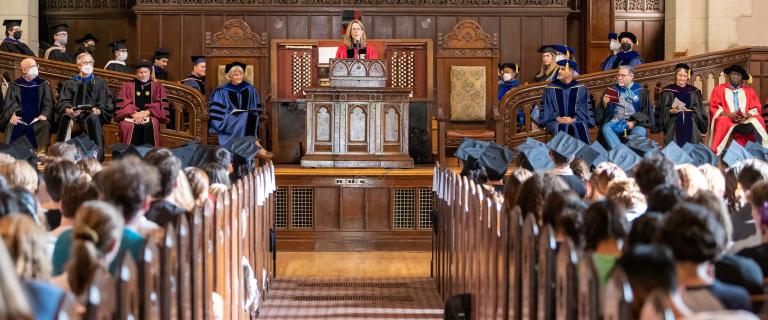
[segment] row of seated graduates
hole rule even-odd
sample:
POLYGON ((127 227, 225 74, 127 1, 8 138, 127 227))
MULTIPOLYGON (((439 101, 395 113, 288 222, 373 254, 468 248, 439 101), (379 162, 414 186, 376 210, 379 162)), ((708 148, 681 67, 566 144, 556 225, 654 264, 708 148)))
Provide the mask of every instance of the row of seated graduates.
MULTIPOLYGON (((633 233, 624 241, 624 252, 605 279, 601 277, 592 249, 585 249, 559 226, 541 222, 540 214, 546 222, 548 213, 523 213, 518 203, 505 203, 506 194, 502 196, 488 187, 461 176, 450 168, 441 168, 438 164, 434 172, 435 206, 434 210, 433 274, 439 290, 446 302, 446 319, 673 319, 682 308, 673 304, 675 287, 686 287, 676 280, 674 256, 665 245, 649 245, 642 241, 633 243, 633 233), (663 275, 665 271, 670 280, 649 281, 645 286, 636 282, 651 275, 663 275), (670 286, 659 291, 660 282, 670 286), (653 263, 643 264, 650 257, 653 263), (656 290, 646 290, 656 285, 656 290)), ((741 319, 757 319, 749 312, 728 310, 713 317, 732 316, 741 319)), ((640 223, 633 223, 646 226, 658 220, 656 227, 663 229, 664 220, 653 212, 640 223)), ((752 310, 758 313, 766 299, 764 295, 752 295, 752 310)), ((666 218, 686 210, 690 200, 684 203, 666 212, 666 218)), ((657 237, 653 242, 658 243, 663 239, 663 230, 656 229, 657 237)), ((548 203, 558 199, 551 194, 546 198, 548 203)), ((759 187, 768 189, 768 182, 762 181, 759 187)), ((522 190, 518 183, 516 191, 532 191, 522 190)), ((611 201, 596 201, 593 205, 611 201)), ((691 230, 679 230, 683 234, 691 230)))
MULTIPOLYGON (((240 178, 226 187, 214 189, 212 184, 206 200, 188 211, 156 229, 144 239, 140 254, 125 254, 114 263, 117 267, 113 277, 104 269, 97 269, 89 281, 79 315, 88 319, 173 319, 245 318, 258 310, 258 296, 264 297, 274 269, 273 240, 270 228, 274 193, 276 189, 272 162, 265 162, 262 166, 236 171, 240 178), (224 308, 239 304, 242 308, 224 308)), ((3 168, 3 186, 6 180, 18 186, 21 180, 3 168)), ((3 267, 0 271, 5 279, 18 271, 3 267)), ((0 225, 8 225, 9 217, 23 214, 2 215, 0 225)), ((5 243, 14 256, 19 249, 10 245, 3 232, 5 243)), ((14 257, 18 266, 23 257, 14 257)), ((63 143, 56 143, 52 147, 70 145, 63 143)), ((215 164, 221 166, 216 159, 208 159, 215 164)), ((66 156, 64 151, 62 159, 76 158, 66 156)), ((97 174, 88 174, 98 181, 97 174)), ((53 162, 47 166, 55 166, 58 162, 53 162)), ((6 206, 4 210, 16 211, 6 206)), ((26 164, 24 160, 15 161, 26 164)))

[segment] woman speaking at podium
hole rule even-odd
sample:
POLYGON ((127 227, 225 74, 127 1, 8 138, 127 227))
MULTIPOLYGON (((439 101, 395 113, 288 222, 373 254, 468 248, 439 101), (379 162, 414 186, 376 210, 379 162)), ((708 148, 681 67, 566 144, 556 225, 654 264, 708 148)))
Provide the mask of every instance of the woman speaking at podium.
POLYGON ((343 38, 343 44, 339 46, 336 55, 336 59, 345 59, 349 58, 356 59, 377 59, 378 55, 374 47, 370 46, 367 46, 367 40, 362 22, 358 20, 351 20, 347 26, 345 34, 343 38))

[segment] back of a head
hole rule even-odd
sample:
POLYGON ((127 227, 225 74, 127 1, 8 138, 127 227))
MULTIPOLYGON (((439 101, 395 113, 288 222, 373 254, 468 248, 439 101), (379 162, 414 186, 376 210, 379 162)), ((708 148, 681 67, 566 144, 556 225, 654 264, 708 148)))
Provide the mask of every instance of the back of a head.
POLYGON ((574 174, 578 177, 583 181, 588 181, 591 176, 590 167, 587 163, 583 158, 577 158, 570 162, 570 167, 574 174))
POLYGON ((675 259, 670 249, 665 246, 657 245, 640 244, 629 248, 615 264, 623 269, 631 286, 634 295, 637 300, 633 304, 641 307, 646 297, 654 290, 659 289, 672 294, 677 288, 677 281, 675 263, 675 259))
POLYGON ((595 250, 599 242, 606 240, 613 239, 618 240, 626 237, 628 229, 628 222, 624 213, 624 207, 617 202, 610 200, 604 200, 595 202, 588 206, 584 215, 584 227, 585 249, 595 250))
POLYGON ((638 204, 646 202, 643 195, 640 191, 637 185, 633 179, 628 178, 626 179, 619 179, 615 180, 609 184, 606 194, 606 198, 616 201, 623 205, 626 208, 630 208, 638 204))
POLYGON ((93 177, 98 173, 103 170, 103 166, 97 159, 93 158, 85 158, 87 159, 82 159, 77 162, 77 166, 81 169, 81 171, 89 176, 93 177))
POLYGON ((186 167, 184 171, 190 186, 193 195, 195 199, 196 205, 200 206, 204 203, 208 196, 208 191, 209 181, 208 176, 205 171, 199 168, 195 167, 186 167))
POLYGON ((47 165, 43 173, 43 179, 45 183, 45 187, 52 200, 57 201, 61 201, 61 193, 64 186, 73 182, 80 178, 82 172, 78 166, 74 162, 67 160, 59 160, 51 162, 47 165))
POLYGON ((116 246, 122 234, 124 226, 124 220, 115 207, 103 201, 88 201, 77 210, 75 219, 72 229, 72 242, 69 261, 67 265, 68 281, 72 292, 79 296, 85 291, 89 284, 94 271, 98 268, 106 268, 104 260, 105 255, 116 246))
POLYGON ((627 238, 627 242, 625 248, 627 250, 637 245, 646 244, 653 244, 658 242, 659 235, 663 225, 664 219, 664 215, 656 212, 648 212, 632 221, 631 227, 627 238))
POLYGON ((27 215, 34 219, 38 219, 38 215, 40 212, 40 205, 38 200, 35 195, 28 190, 19 186, 11 187, 10 191, 14 194, 19 209, 19 213, 27 215))
POLYGON ((688 199, 689 202, 700 205, 708 209, 715 214, 715 217, 724 229, 727 237, 728 243, 730 243, 733 231, 733 226, 731 218, 727 208, 720 197, 719 197, 709 190, 701 190, 688 199))
POLYGON ((721 254, 725 247, 727 241, 724 228, 717 220, 714 213, 702 206, 690 203, 683 203, 675 208, 666 216, 661 233, 661 242, 671 248, 678 262, 688 262, 699 263, 712 261, 721 254))
POLYGON ((756 183, 760 181, 768 181, 768 163, 760 160, 752 159, 747 161, 746 160, 741 172, 737 175, 737 180, 739 184, 743 190, 748 190, 756 183))
POLYGON ((0 319, 33 319, 31 305, 27 298, 27 294, 20 294, 25 291, 21 281, 17 275, 15 265, 4 244, 0 241, 0 319))
POLYGON ((10 186, 20 186, 25 188, 31 192, 36 192, 38 187, 39 181, 37 170, 32 165, 25 161, 21 160, 18 160, 10 164, 0 166, 0 174, 4 176, 10 186))
POLYGON ((720 197, 724 197, 726 186, 725 178, 722 171, 718 168, 710 164, 705 164, 698 167, 699 171, 703 174, 707 182, 707 189, 714 193, 716 195, 720 197))
POLYGON ((679 178, 679 184, 681 188, 686 196, 690 196, 694 195, 697 191, 702 190, 708 189, 708 183, 703 173, 696 167, 691 164, 685 164, 677 166, 676 170, 678 174, 679 178))
POLYGON ((46 232, 29 216, 18 214, 14 214, 0 219, 0 235, 12 258, 15 263, 17 273, 23 280, 37 280, 46 281, 50 278, 52 270, 51 262, 49 256, 49 238, 46 232))
POLYGON ((147 198, 156 192, 159 187, 159 175, 156 168, 146 163, 136 156, 127 156, 116 161, 111 162, 99 175, 97 181, 98 189, 101 193, 102 199, 111 203, 117 207, 122 211, 125 221, 130 222, 134 218, 141 208, 147 198))
POLYGON ((570 237, 574 244, 578 247, 581 245, 581 238, 583 226, 583 219, 582 215, 587 206, 579 197, 576 193, 570 190, 560 192, 553 192, 547 198, 543 210, 542 219, 544 225, 548 224, 552 226, 553 230, 558 233, 562 233, 570 237))
POLYGON ((517 192, 520 187, 524 181, 528 179, 532 174, 529 170, 522 168, 517 168, 512 171, 512 174, 508 175, 505 180, 504 197, 504 202, 508 204, 512 204, 516 202, 516 198, 517 192))
POLYGON ((171 194, 176 183, 179 171, 182 169, 181 161, 167 148, 157 148, 148 152, 144 158, 146 162, 154 166, 157 170, 160 176, 160 188, 153 196, 157 198, 164 198, 171 194))
POLYGON ((679 185, 679 177, 674 167, 674 163, 662 155, 651 153, 653 154, 648 155, 633 168, 633 175, 642 193, 647 195, 657 186, 666 183, 674 185, 679 185))
POLYGON ((72 219, 75 215, 76 210, 85 202, 91 200, 98 200, 99 195, 95 185, 87 179, 82 178, 66 185, 62 191, 61 198, 61 204, 60 208, 62 216, 72 219))
POLYGON ((48 147, 47 157, 50 159, 68 160, 72 162, 76 162, 82 158, 82 156, 79 150, 75 145, 63 142, 58 142, 48 147))
POLYGON ((741 206, 740 200, 737 194, 738 184, 738 178, 745 164, 744 160, 732 166, 727 169, 724 176, 725 182, 725 193, 724 198, 729 209, 729 211, 734 212, 739 210, 741 206))
POLYGON ((217 146, 212 149, 209 152, 208 158, 206 162, 209 163, 216 163, 221 165, 226 168, 230 163, 231 165, 232 157, 230 151, 225 148, 220 146, 217 146))
POLYGON ((627 177, 626 173, 617 165, 613 163, 608 162, 604 162, 597 165, 594 171, 591 176, 590 181, 591 187, 595 190, 603 194, 607 193, 608 185, 611 181, 618 179, 626 179, 627 177))
POLYGON ((226 167, 223 166, 217 163, 207 163, 203 168, 209 179, 210 185, 216 184, 220 184, 228 186, 230 185, 229 175, 228 175, 226 167))
POLYGON ((537 172, 523 182, 517 193, 516 203, 520 208, 523 214, 532 213, 536 215, 538 221, 541 222, 541 215, 544 205, 546 199, 550 193, 568 190, 568 186, 563 181, 545 173, 537 172))
POLYGON ((650 211, 662 213, 666 213, 683 201, 685 196, 679 186, 673 184, 665 183, 655 187, 647 196, 647 210, 650 211))
POLYGON ((750 197, 749 201, 753 208, 757 211, 760 221, 755 221, 760 223, 759 225, 763 228, 768 227, 768 181, 761 181, 754 184, 750 190, 750 197))

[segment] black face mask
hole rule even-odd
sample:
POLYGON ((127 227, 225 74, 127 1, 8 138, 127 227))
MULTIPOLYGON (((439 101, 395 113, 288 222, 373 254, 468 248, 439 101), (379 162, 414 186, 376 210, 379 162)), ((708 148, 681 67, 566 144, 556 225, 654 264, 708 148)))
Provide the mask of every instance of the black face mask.
POLYGON ((630 51, 632 49, 632 45, 628 43, 622 43, 621 46, 621 50, 624 51, 630 51))
POLYGON ((22 35, 22 31, 17 31, 13 33, 13 38, 17 40, 21 39, 22 35))

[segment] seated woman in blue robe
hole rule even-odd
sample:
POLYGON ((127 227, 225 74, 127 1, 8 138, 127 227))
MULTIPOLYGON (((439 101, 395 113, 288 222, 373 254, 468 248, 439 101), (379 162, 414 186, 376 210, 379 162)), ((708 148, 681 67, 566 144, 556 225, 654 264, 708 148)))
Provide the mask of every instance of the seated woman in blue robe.
POLYGON ((637 51, 633 50, 633 46, 637 44, 637 36, 630 32, 623 32, 618 35, 618 39, 620 43, 620 49, 613 60, 611 66, 604 66, 603 70, 615 69, 621 66, 625 65, 634 67, 644 62, 637 51))
POLYGON ((215 89, 211 95, 209 106, 209 131, 218 134, 219 144, 225 146, 233 139, 246 136, 256 136, 257 134, 259 116, 258 112, 259 96, 254 86, 244 80, 246 65, 237 61, 226 65, 225 71, 230 82, 215 89))
POLYGON ((594 126, 594 118, 589 105, 587 88, 581 83, 574 79, 574 74, 579 66, 572 60, 562 60, 557 63, 559 67, 558 74, 558 79, 552 81, 544 90, 542 101, 542 108, 537 122, 542 125, 547 133, 554 136, 559 131, 563 131, 587 144, 591 143, 588 128, 594 126))

